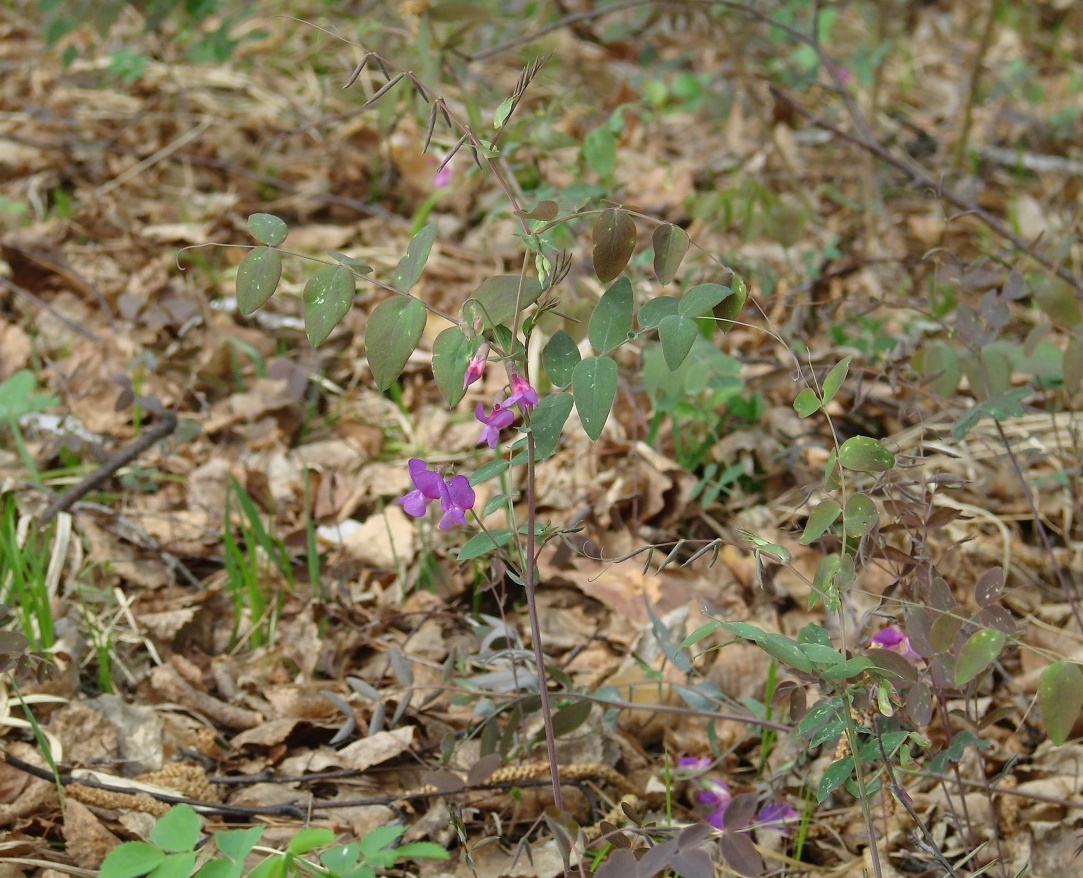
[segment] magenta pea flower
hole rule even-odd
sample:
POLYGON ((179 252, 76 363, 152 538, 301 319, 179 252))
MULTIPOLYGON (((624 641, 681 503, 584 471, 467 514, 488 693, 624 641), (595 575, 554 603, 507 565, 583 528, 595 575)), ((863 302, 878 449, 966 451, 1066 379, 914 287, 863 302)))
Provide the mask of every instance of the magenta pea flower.
POLYGON ((479 380, 483 375, 486 365, 489 348, 488 344, 482 344, 475 353, 469 363, 465 372, 463 386, 464 390, 471 384, 479 380))
POLYGON ((890 650, 898 653, 909 659, 917 659, 921 657, 912 649, 908 636, 897 626, 891 624, 870 637, 868 642, 869 646, 890 650))
POLYGON ((439 526, 443 531, 457 525, 466 525, 465 512, 473 507, 475 500, 475 494, 466 476, 458 475, 446 480, 437 472, 429 469, 425 461, 416 458, 409 461, 408 466, 415 489, 395 501, 412 517, 421 517, 426 514, 429 502, 439 499, 443 513, 439 526))
POLYGON ((781 827, 777 825, 790 822, 799 818, 799 813, 787 804, 783 802, 773 801, 765 804, 758 813, 757 820, 762 828, 770 828, 788 835, 789 827, 781 827))
POLYGON ((724 829, 723 820, 724 813, 733 798, 726 784, 720 781, 709 781, 704 783, 704 788, 697 792, 696 798, 699 803, 714 809, 711 814, 707 817, 706 822, 718 829, 724 829))
POLYGON ((509 378, 511 390, 511 394, 503 404, 506 409, 517 403, 524 414, 539 404, 539 398, 537 392, 517 370, 509 367, 509 378))
POLYGON ((702 771, 708 768, 712 762, 709 756, 700 757, 688 756, 682 756, 678 758, 677 768, 680 770, 691 771, 702 771))
POLYGON ((494 403, 492 411, 489 415, 485 415, 483 406, 479 401, 475 408, 475 418, 484 425, 478 444, 485 442, 494 450, 498 444, 500 431, 514 422, 515 414, 499 402, 494 403))

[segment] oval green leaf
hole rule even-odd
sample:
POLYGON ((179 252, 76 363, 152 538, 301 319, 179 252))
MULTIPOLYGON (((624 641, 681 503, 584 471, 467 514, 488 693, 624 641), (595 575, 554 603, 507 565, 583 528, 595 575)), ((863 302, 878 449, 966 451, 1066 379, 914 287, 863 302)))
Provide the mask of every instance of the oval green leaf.
POLYGON ((729 281, 733 294, 722 301, 718 307, 715 315, 719 320, 719 327, 724 331, 728 331, 733 325, 733 321, 737 319, 741 312, 747 299, 747 287, 743 279, 738 274, 733 274, 729 281))
POLYGON ((1066 661, 1057 661, 1044 668, 1040 676, 1037 694, 1042 720, 1050 739, 1059 746, 1068 738, 1083 706, 1083 672, 1076 664, 1066 661))
POLYGON ((870 437, 864 436, 854 436, 844 442, 839 451, 839 462, 845 468, 852 471, 870 473, 877 473, 887 471, 895 465, 895 455, 878 441, 870 437))
MULTIPOLYGON (((507 323, 513 317, 520 284, 520 275, 498 275, 486 279, 476 288, 463 308, 464 316, 469 324, 473 324, 476 319, 481 321, 484 328, 490 329, 499 324, 507 323)), ((541 294, 542 288, 537 278, 529 277, 523 281, 523 290, 521 307, 524 309, 535 302, 541 294)))
POLYGON ((850 755, 832 763, 824 772, 817 790, 817 800, 822 803, 831 793, 850 778, 854 770, 855 764, 854 757, 850 755))
POLYGON ((810 388, 803 388, 797 395, 793 402, 793 408, 798 415, 803 418, 808 417, 814 413, 819 409, 821 403, 814 390, 810 388))
POLYGON ((665 362, 670 371, 675 371, 682 365, 698 335, 698 328, 693 318, 678 314, 664 317, 658 325, 659 336, 665 362))
POLYGON ((137 878, 151 872, 165 860, 165 854, 159 847, 140 841, 130 841, 115 847, 105 858, 101 865, 100 874, 109 878, 137 878))
POLYGON ((933 342, 924 352, 921 358, 921 373, 930 382, 930 386, 937 395, 944 399, 953 397, 962 375, 962 368, 959 356, 953 348, 944 342, 933 342))
POLYGON ((687 234, 682 228, 669 223, 656 227, 652 237, 654 253, 653 266, 654 272, 660 284, 665 285, 669 283, 677 273, 689 246, 689 239, 687 234))
POLYGON ((421 301, 410 298, 398 296, 379 303, 373 311, 367 323, 365 333, 366 355, 377 387, 382 391, 388 389, 401 373, 421 337, 426 321, 426 311, 421 301))
POLYGON ((541 359, 542 365, 547 375, 554 386, 562 388, 571 383, 572 372, 582 358, 573 338, 564 329, 556 331, 543 348, 541 359))
POLYGON ((181 804, 174 806, 161 817, 151 831, 148 837, 150 841, 168 852, 193 851, 199 839, 201 830, 201 821, 194 809, 187 805, 181 804))
POLYGON ((253 213, 248 218, 248 227, 251 233, 260 243, 270 247, 276 247, 283 243, 288 234, 288 226, 284 221, 275 215, 264 213, 253 213))
POLYGON ((247 317, 264 304, 275 291, 281 278, 282 264, 278 252, 268 247, 260 247, 252 250, 245 256, 238 268, 236 283, 236 294, 239 311, 247 317))
POLYGON ((810 515, 799 541, 800 545, 808 545, 821 536, 836 520, 842 512, 842 508, 836 501, 828 499, 821 502, 810 515))
POLYGON ((971 635, 960 650, 955 670, 955 679, 956 685, 962 686, 974 679, 996 659, 1005 645, 1007 637, 1002 631, 992 628, 984 628, 971 635))
POLYGON ((844 514, 844 529, 847 537, 859 538, 870 532, 879 520, 879 515, 874 502, 867 495, 860 493, 854 493, 847 498, 844 514))
POLYGON ((355 283, 353 273, 341 266, 325 266, 316 271, 306 284, 303 295, 303 305, 306 333, 312 346, 316 347, 325 340, 335 326, 348 312, 352 304, 355 293, 355 283))
POLYGON ((556 450, 563 427, 573 407, 573 399, 571 394, 564 392, 547 394, 532 413, 530 426, 535 442, 535 462, 540 461, 552 456, 556 450))
POLYGON ((667 296, 659 296, 648 301, 639 309, 638 322, 641 329, 647 330, 656 328, 665 317, 677 315, 679 310, 679 301, 675 297, 667 296))
POLYGON ((684 293, 679 302, 679 313, 688 317, 698 317, 707 315, 720 303, 731 296, 734 292, 731 288, 718 284, 708 283, 695 286, 684 293))
POLYGON ((600 436, 611 409, 617 388, 617 377, 618 371, 616 362, 607 357, 592 357, 582 361, 573 369, 572 384, 575 404, 584 430, 592 441, 597 441, 600 436))
POLYGON ((398 263, 393 275, 392 282, 394 289, 404 293, 410 290, 420 278, 430 253, 436 235, 437 227, 436 222, 431 222, 420 230, 411 238, 406 252, 398 263))
POLYGON ((628 340, 628 335, 632 328, 634 297, 630 280, 626 277, 620 277, 602 296, 591 315, 588 325, 588 338, 593 348, 600 353, 606 353, 628 340))
POLYGON ((596 276, 604 283, 608 283, 616 278, 626 266, 634 250, 636 239, 636 231, 634 222, 624 211, 616 209, 606 209, 600 214, 593 227, 593 259, 596 276))
POLYGON ((822 400, 824 405, 828 404, 834 397, 837 393, 846 377, 852 356, 847 356, 833 367, 824 379, 822 387, 822 400))
POLYGON ((513 531, 505 529, 491 529, 486 532, 478 533, 459 549, 457 559, 461 562, 472 560, 506 544, 513 538, 513 531))
POLYGON ((432 366, 435 380, 439 390, 449 406, 456 406, 465 394, 466 390, 463 384, 466 371, 473 353, 471 343, 458 326, 452 326, 442 331, 434 341, 432 366))

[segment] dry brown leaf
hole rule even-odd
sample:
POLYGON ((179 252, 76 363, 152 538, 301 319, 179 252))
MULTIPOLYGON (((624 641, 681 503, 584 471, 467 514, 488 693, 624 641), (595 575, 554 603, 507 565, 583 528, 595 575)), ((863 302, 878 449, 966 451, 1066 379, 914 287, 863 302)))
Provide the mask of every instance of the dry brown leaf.
POLYGON ((97 817, 82 803, 70 797, 66 801, 63 828, 67 854, 84 868, 98 868, 108 853, 120 843, 119 839, 101 824, 97 817))

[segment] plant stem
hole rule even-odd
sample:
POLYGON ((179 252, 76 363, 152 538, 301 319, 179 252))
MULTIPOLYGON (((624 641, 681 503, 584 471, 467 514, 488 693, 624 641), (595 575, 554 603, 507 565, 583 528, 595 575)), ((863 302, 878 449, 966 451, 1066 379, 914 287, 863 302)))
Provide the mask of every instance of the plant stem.
POLYGON ((956 173, 961 169, 966 153, 973 120, 973 109, 977 101, 977 93, 985 58, 991 45, 995 28, 999 0, 989 0, 987 16, 978 49, 974 58, 969 80, 968 93, 961 129, 951 157, 951 169, 956 173))
POLYGON ((548 694, 545 658, 540 629, 540 622, 536 598, 535 559, 535 523, 536 515, 535 446, 533 434, 527 433, 527 481, 526 561, 523 572, 532 642, 534 651, 539 688, 540 710, 543 720, 555 808, 559 811, 564 811, 551 709, 548 694))

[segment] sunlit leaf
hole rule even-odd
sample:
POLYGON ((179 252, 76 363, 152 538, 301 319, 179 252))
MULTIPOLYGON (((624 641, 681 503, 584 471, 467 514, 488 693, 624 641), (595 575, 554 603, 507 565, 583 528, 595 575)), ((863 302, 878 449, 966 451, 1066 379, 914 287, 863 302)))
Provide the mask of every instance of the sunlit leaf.
POLYGON ((970 682, 991 664, 998 657, 1006 642, 1006 636, 1002 631, 991 628, 984 628, 971 635, 960 650, 955 669, 955 683, 960 686, 970 682))
POLYGON ((593 348, 600 353, 606 353, 628 340, 628 334, 632 330, 634 299, 631 283, 627 277, 620 277, 604 293, 595 307, 588 324, 588 338, 593 348))
POLYGON ((353 301, 356 288, 353 274, 342 266, 324 266, 315 272, 306 284, 303 295, 304 316, 306 332, 311 345, 315 347, 324 341, 338 322, 348 313, 353 301))
POLYGON ((240 312, 245 316, 252 314, 268 300, 275 291, 280 280, 282 269, 281 257, 277 251, 267 247, 259 247, 248 252, 238 267, 236 282, 236 296, 240 312))
POLYGON ((793 402, 793 407, 798 416, 803 418, 811 415, 817 411, 820 407, 821 403, 814 390, 806 387, 798 393, 793 402))
POLYGON ((275 215, 264 213, 253 213, 248 218, 248 225, 250 232, 260 243, 270 247, 276 247, 283 243, 288 234, 288 226, 284 221, 275 215))
POLYGON ((731 296, 733 292, 731 288, 718 284, 707 283, 698 285, 686 291, 679 300, 679 313, 688 317, 700 317, 708 314, 720 303, 731 296))
POLYGON ((848 537, 859 538, 870 532, 880 519, 875 503, 867 495, 860 493, 850 494, 847 498, 844 514, 844 529, 848 537))
POLYGON ((668 284, 675 276, 687 251, 689 244, 689 239, 687 234, 681 227, 668 223, 659 226, 654 230, 652 238, 654 253, 653 266, 656 277, 661 285, 668 284))
POLYGON ((728 283, 734 294, 721 301, 716 311, 715 317, 719 318, 719 327, 724 331, 729 330, 742 311, 747 299, 747 287, 743 279, 739 275, 733 274, 728 283))
POLYGON ((596 275, 604 283, 608 283, 616 278, 626 266, 635 248, 636 232, 634 221, 624 211, 610 208, 602 211, 595 222, 593 229, 593 262, 596 275))
POLYGON ((664 317, 658 325, 659 337, 665 362, 670 371, 675 371, 681 366, 691 350, 693 344, 698 336, 698 327, 693 319, 680 314, 664 317))
POLYGON ((574 339, 562 329, 556 331, 543 348, 541 360, 544 369, 551 382, 554 386, 563 388, 570 384, 573 370, 582 358, 574 339))
POLYGON ((406 252, 397 265, 392 278, 392 287, 401 292, 408 292, 420 278, 434 242, 437 230, 436 222, 431 222, 420 230, 411 238, 406 252))
POLYGON ((638 322, 641 329, 647 330, 656 328, 665 317, 678 314, 679 300, 670 296, 660 296, 647 301, 640 309, 638 315, 638 322))
POLYGON ((834 398, 845 379, 848 372, 848 368, 853 356, 847 356, 833 367, 824 378, 822 388, 822 401, 825 406, 834 398))
POLYGON ((1037 694, 1042 720, 1050 739, 1059 746, 1067 739, 1083 707, 1083 672, 1076 664, 1066 661, 1058 661, 1047 666, 1040 675, 1037 694))
POLYGON ((839 450, 839 461, 843 467, 852 471, 871 473, 883 472, 892 468, 895 464, 895 455, 878 441, 870 437, 864 436, 854 436, 844 442, 839 450))
POLYGON ((608 357, 592 357, 582 361, 574 368, 572 378, 572 389, 578 414, 584 430, 592 441, 596 441, 600 436, 611 409, 616 394, 618 370, 616 362, 608 357))
POLYGON ((381 390, 387 390, 399 376, 420 339, 426 322, 426 310, 420 301, 402 296, 396 296, 380 303, 373 311, 367 323, 365 333, 366 354, 377 387, 381 390))
POLYGON ((832 525, 842 512, 842 507, 834 500, 828 499, 821 502, 810 515, 799 541, 800 545, 808 545, 820 537, 832 525))
POLYGON ((449 406, 456 406, 465 394, 466 389, 463 385, 465 374, 473 353, 472 344, 457 325, 444 330, 438 335, 433 344, 432 368, 437 386, 449 406))

